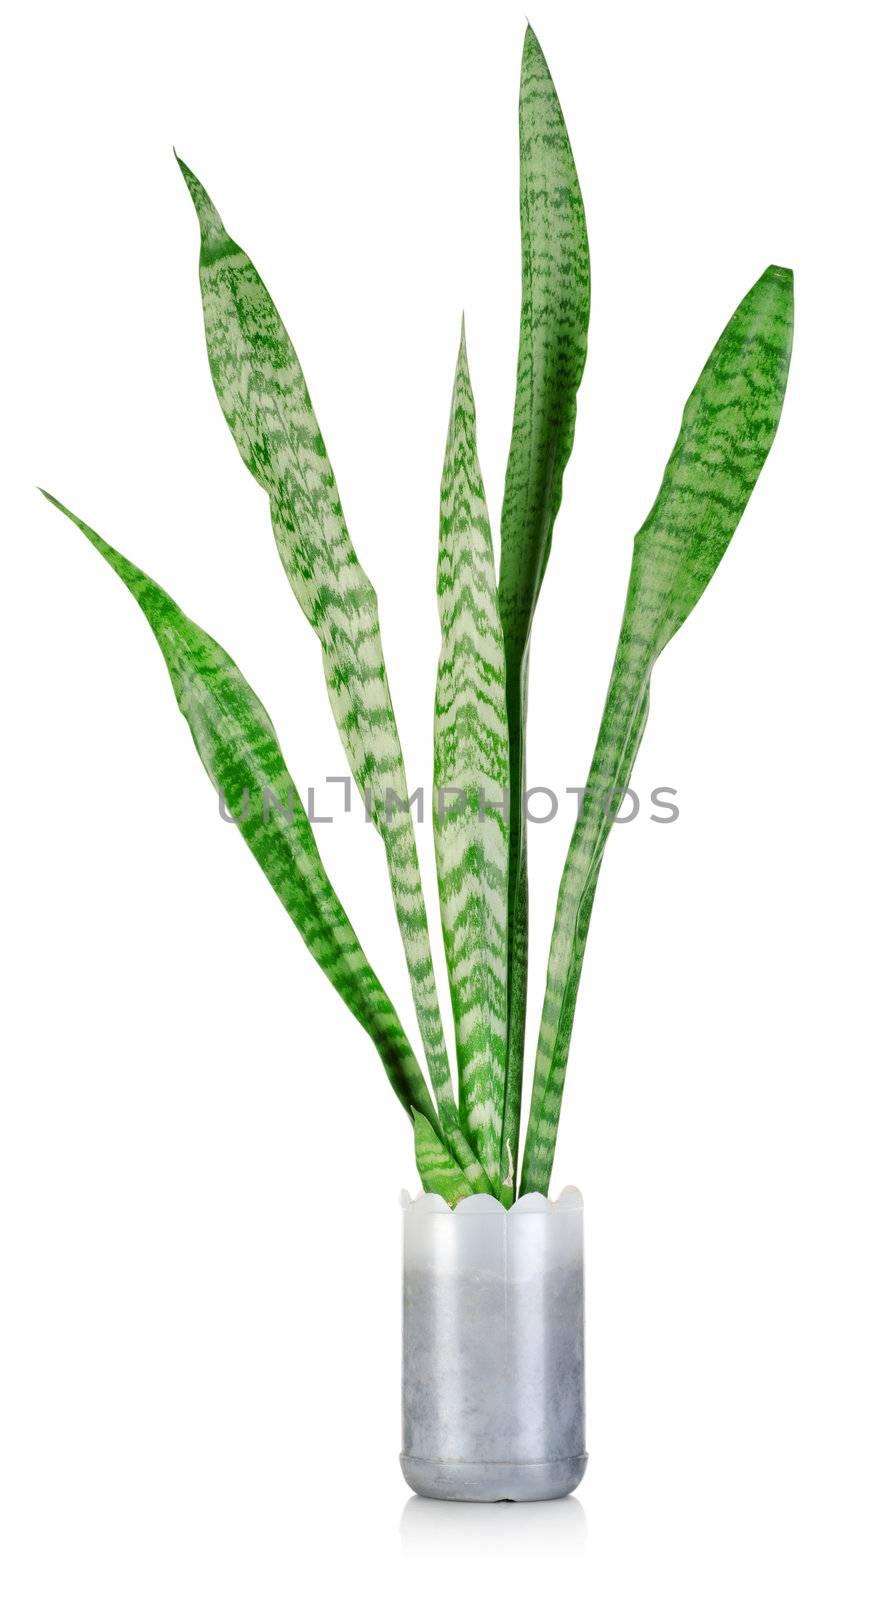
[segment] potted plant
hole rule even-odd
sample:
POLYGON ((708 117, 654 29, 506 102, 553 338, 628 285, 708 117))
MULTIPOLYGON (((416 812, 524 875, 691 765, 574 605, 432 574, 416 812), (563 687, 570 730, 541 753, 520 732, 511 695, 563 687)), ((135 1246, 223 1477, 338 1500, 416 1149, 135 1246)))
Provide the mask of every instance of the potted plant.
POLYGON ((602 853, 644 732, 653 664, 705 590, 734 532, 776 434, 792 341, 793 274, 772 265, 750 289, 724 328, 689 398, 656 501, 634 541, 627 598, 602 720, 558 895, 523 1153, 519 1151, 528 942, 525 747, 530 635, 575 432, 576 398, 586 360, 591 278, 583 202, 560 105, 539 44, 529 27, 523 53, 519 111, 523 289, 515 409, 503 504, 498 576, 479 462, 465 335, 461 333, 442 478, 438 573, 441 638, 435 705, 433 820, 440 905, 456 1041, 455 1089, 435 984, 409 792, 382 651, 375 592, 352 546, 328 455, 294 348, 255 266, 230 236, 200 180, 180 161, 200 226, 200 279, 209 363, 218 399, 242 458, 269 498, 274 535, 287 578, 320 644, 328 693, 350 768, 384 846, 429 1080, 329 878, 267 712, 229 655, 156 583, 57 501, 133 593, 154 633, 202 763, 310 951, 370 1037, 411 1124, 423 1194, 404 1205, 404 1472, 410 1484, 424 1494, 467 1499, 542 1498, 570 1492, 584 1468, 582 1204, 577 1190, 547 1199, 579 980, 602 853))

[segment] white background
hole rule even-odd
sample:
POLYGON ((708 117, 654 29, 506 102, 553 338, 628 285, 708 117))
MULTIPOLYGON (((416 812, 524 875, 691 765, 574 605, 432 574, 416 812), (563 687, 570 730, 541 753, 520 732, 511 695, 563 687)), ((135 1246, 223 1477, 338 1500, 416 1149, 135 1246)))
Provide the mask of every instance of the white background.
MULTIPOLYGON (((438 482, 461 309, 465 308, 487 488, 496 525, 508 445, 519 306, 516 105, 524 16, 514 4, 38 5, 7 23, 4 75, 4 563, 2 587, 5 995, 0 1150, 0 1584, 4 1600, 347 1595, 546 1594, 604 1600, 886 1597, 889 1112, 885 1050, 886 402, 885 66, 876 6, 764 3, 581 6, 538 0, 533 19, 561 94, 586 200, 594 275, 590 352, 573 455, 534 636, 529 779, 558 789, 584 781, 613 650, 635 530, 653 498, 689 387, 733 307, 770 260, 796 269, 797 336, 784 420, 758 489, 714 585, 658 668, 636 787, 676 786, 682 815, 670 828, 641 819, 612 836, 593 918, 554 1181, 581 1185, 587 1202, 589 1472, 575 1500, 536 1507, 443 1507, 410 1499, 398 1472, 399 1187, 415 1184, 409 1129, 367 1041, 314 966, 234 830, 221 824, 149 631, 116 578, 32 487, 43 482, 157 578, 229 649, 270 708, 301 791, 344 769, 313 640, 280 572, 263 496, 239 462, 213 395, 202 344, 195 217, 171 155, 174 139, 265 276, 300 350, 359 554, 378 588, 389 672, 412 784, 430 781, 438 482)), ((323 829, 322 850, 367 948, 408 1023, 410 1004, 379 843, 357 816, 323 829)), ((568 810, 533 834, 531 1031, 536 1027, 555 892, 572 821, 568 810)), ((420 839, 437 943, 431 834, 420 839)))

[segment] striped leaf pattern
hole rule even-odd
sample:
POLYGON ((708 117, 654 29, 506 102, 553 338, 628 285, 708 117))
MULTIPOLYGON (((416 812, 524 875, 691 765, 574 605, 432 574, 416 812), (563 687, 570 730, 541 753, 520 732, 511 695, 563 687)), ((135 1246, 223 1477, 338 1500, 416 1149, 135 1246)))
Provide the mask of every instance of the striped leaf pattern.
POLYGON ((770 266, 743 300, 718 341, 686 405, 678 438, 653 508, 636 537, 624 617, 582 812, 573 834, 560 887, 550 953, 522 1175, 522 1192, 548 1190, 582 961, 603 849, 645 728, 652 670, 657 657, 691 612, 718 567, 751 494, 775 436, 782 408, 791 351, 793 322, 793 282, 790 270, 770 266))
POLYGON ((460 1115, 466 1132, 497 1192, 499 1188, 506 1035, 506 976, 508 828, 502 807, 509 776, 502 632, 498 614, 492 539, 476 446, 476 413, 468 366, 464 329, 461 334, 442 481, 437 586, 442 639, 436 688, 434 777, 436 800, 433 817, 441 914, 456 1034, 460 1115))
POLYGON ((562 497, 562 479, 574 438, 577 392, 585 364, 590 304, 589 253, 583 203, 569 140, 556 91, 538 40, 529 26, 525 35, 519 104, 522 301, 515 409, 502 512, 499 605, 504 637, 510 754, 510 795, 508 1037, 501 1174, 505 1182, 518 1138, 524 1051, 528 935, 526 825, 523 807, 530 629, 550 551, 553 527, 562 497))
POLYGON ((272 300, 252 262, 228 234, 205 189, 183 162, 179 163, 201 224, 200 281, 209 364, 219 401, 242 458, 269 497, 276 544, 290 584, 321 645, 328 694, 350 767, 385 846, 391 882, 422 1038, 443 1125, 457 1152, 470 1159, 459 1129, 437 995, 404 764, 390 696, 381 643, 376 594, 357 557, 347 529, 337 487, 297 355, 272 300))
MULTIPOLYGON (((408 787, 383 656, 376 595, 352 545, 331 466, 293 344, 253 263, 229 235, 203 185, 179 161, 200 225, 199 274, 208 357, 215 390, 241 457, 268 497, 277 549, 292 589, 320 644, 326 687, 349 766, 384 849, 432 1088, 329 880, 268 714, 229 656, 160 587, 51 496, 129 588, 154 632, 202 763, 314 958, 375 1044, 391 1084, 412 1121, 417 1166, 424 1187, 454 1205, 474 1192, 494 1193, 508 1206, 516 1193, 527 987, 528 885, 524 804, 530 636, 574 437, 577 397, 586 359, 590 301, 589 253, 582 197, 562 111, 541 47, 529 26, 523 49, 519 103, 522 300, 515 402, 502 512, 499 585, 477 448, 475 408, 463 332, 458 356, 441 487, 438 588, 441 639, 435 709, 433 822, 442 923, 456 1036, 459 1098, 455 1098, 437 996, 408 787)), ((583 958, 603 852, 645 731, 654 663, 703 594, 727 548, 769 452, 780 418, 792 344, 793 282, 790 271, 772 266, 757 281, 724 330, 691 393, 654 507, 636 536, 623 621, 588 782, 561 880, 550 948, 520 1191, 548 1191, 583 958)))
POLYGON ((180 609, 164 590, 57 500, 45 496, 76 525, 119 576, 138 603, 161 648, 180 710, 187 722, 203 766, 227 804, 245 840, 322 970, 375 1044, 393 1088, 409 1115, 422 1115, 434 1139, 439 1125, 423 1074, 392 1005, 370 965, 323 866, 309 822, 284 761, 269 715, 229 655, 180 609))
POLYGON ((415 1160, 424 1190, 439 1194, 453 1207, 461 1200, 475 1192, 465 1173, 457 1163, 426 1116, 416 1111, 414 1117, 415 1149, 415 1160))

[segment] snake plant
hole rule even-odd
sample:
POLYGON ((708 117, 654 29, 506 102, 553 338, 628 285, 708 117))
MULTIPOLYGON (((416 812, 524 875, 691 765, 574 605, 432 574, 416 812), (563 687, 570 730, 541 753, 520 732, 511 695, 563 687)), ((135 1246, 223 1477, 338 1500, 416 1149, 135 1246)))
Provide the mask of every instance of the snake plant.
POLYGON ((548 1190, 582 962, 602 855, 614 816, 613 796, 627 786, 646 723, 652 667, 705 590, 727 548, 774 439, 784 396, 792 338, 792 272, 769 266, 733 313, 693 386, 655 504, 635 538, 625 610, 596 746, 558 893, 523 1158, 519 1165, 528 946, 528 894, 524 784, 530 636, 574 437, 577 395, 587 356, 591 274, 583 202, 559 100, 538 40, 527 28, 519 100, 522 297, 515 404, 501 520, 499 580, 476 442, 476 421, 465 337, 461 332, 441 485, 437 583, 441 636, 435 699, 433 820, 439 897, 455 1038, 456 1093, 440 1010, 406 774, 386 672, 375 592, 351 541, 332 468, 296 352, 255 265, 230 235, 199 179, 179 161, 200 228, 199 274, 209 366, 219 403, 241 457, 268 498, 275 541, 288 581, 319 643, 329 698, 348 763, 385 852, 429 1080, 331 882, 266 710, 229 655, 152 580, 50 495, 130 589, 154 633, 202 763, 310 951, 375 1045, 393 1088, 412 1121, 416 1162, 423 1185, 453 1203, 475 1191, 492 1193, 508 1206, 519 1192, 548 1190), (260 802, 267 793, 291 796, 288 810, 260 802))

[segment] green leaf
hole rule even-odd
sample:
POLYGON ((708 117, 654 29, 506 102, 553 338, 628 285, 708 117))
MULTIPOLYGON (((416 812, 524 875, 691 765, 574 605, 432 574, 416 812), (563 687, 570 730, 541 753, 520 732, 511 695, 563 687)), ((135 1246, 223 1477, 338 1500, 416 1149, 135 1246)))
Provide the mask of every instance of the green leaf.
POLYGON ((453 1208, 459 1200, 466 1198, 474 1192, 466 1176, 443 1143, 428 1119, 419 1112, 414 1112, 415 1145, 415 1159, 424 1190, 441 1195, 453 1208))
POLYGON ((370 965, 323 866, 309 822, 284 761, 269 715, 226 651, 178 608, 169 594, 52 496, 45 497, 78 527, 118 575, 141 607, 162 651, 180 709, 187 722, 203 766, 238 824, 239 830, 319 965, 375 1044, 393 1088, 409 1114, 421 1114, 437 1128, 437 1118, 424 1078, 392 1004, 370 965))
POLYGON ((383 656, 375 591, 358 560, 347 529, 337 487, 297 355, 274 304, 253 263, 228 234, 206 190, 181 160, 179 164, 198 214, 201 237, 199 272, 209 364, 217 396, 242 458, 269 497, 275 540, 289 582, 321 645, 328 694, 349 764, 385 846, 392 889, 426 1055, 445 1133, 457 1137, 457 1115, 437 995, 407 784, 383 656))
POLYGON ((442 638, 435 703, 434 830, 441 913, 456 1034, 460 1111, 465 1130, 495 1188, 499 1189, 506 1036, 506 909, 508 830, 502 807, 509 776, 502 633, 498 613, 491 532, 477 453, 475 404, 469 374, 464 331, 461 335, 441 488, 440 531, 437 583, 442 638))
POLYGON ((652 510, 635 539, 628 593, 616 656, 582 810, 574 831, 559 891, 549 962, 522 1176, 522 1192, 548 1189, 582 962, 603 849, 641 741, 648 712, 650 676, 657 657, 691 612, 719 565, 752 492, 774 438, 781 413, 791 352, 793 321, 793 280, 791 271, 771 265, 744 298, 719 339, 685 407, 679 435, 652 510))
POLYGON ((518 1140, 524 1051, 528 931, 526 833, 524 804, 529 644, 532 621, 550 551, 553 527, 561 500, 563 475, 573 444, 577 393, 586 360, 590 299, 589 253, 583 204, 572 153, 556 91, 538 41, 529 26, 524 42, 519 109, 522 254, 522 302, 515 410, 502 513, 499 601, 504 637, 510 753, 510 794, 508 1027, 505 1104, 501 1174, 505 1182, 518 1140))

